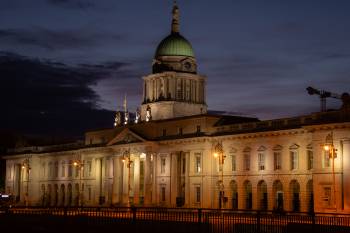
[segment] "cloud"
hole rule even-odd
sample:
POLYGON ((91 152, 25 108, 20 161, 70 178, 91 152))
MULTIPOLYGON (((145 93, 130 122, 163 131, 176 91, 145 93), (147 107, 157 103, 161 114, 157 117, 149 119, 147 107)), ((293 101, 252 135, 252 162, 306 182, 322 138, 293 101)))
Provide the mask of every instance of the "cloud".
POLYGON ((92 1, 84 0, 47 0, 48 3, 55 6, 60 7, 75 9, 85 9, 94 7, 95 5, 92 1))
POLYGON ((26 133, 57 135, 81 135, 85 131, 92 128, 108 127, 112 124, 114 115, 112 111, 101 109, 99 106, 100 96, 92 89, 100 80, 108 79, 112 70, 117 70, 127 66, 129 64, 118 62, 110 62, 100 65, 71 66, 58 62, 48 61, 25 57, 11 53, 2 52, 0 55, 0 71, 1 75, 0 98, 0 103, 4 114, 0 114, 0 129, 6 129, 17 130, 26 133))
POLYGON ((0 44, 3 44, 3 46, 30 46, 39 47, 50 51, 54 50, 75 49, 90 48, 111 41, 115 42, 120 40, 123 37, 119 35, 113 35, 106 33, 90 32, 83 30, 62 30, 58 31, 42 28, 38 28, 24 29, 0 29, 0 44))

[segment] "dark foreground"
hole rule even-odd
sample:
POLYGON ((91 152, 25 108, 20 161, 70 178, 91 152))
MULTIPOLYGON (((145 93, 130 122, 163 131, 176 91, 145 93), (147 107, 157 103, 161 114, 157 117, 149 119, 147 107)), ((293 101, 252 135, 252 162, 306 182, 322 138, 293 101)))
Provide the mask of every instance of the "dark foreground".
POLYGON ((350 233, 350 215, 329 215, 298 213, 286 213, 231 211, 226 210, 192 209, 138 208, 85 208, 13 208, 0 212, 0 226, 1 232, 19 232, 32 233, 48 232, 71 233, 82 232, 86 233, 109 232, 125 232, 132 233, 136 232, 169 233, 180 233, 184 232, 199 233, 235 233, 295 233, 299 232, 318 233, 350 233))

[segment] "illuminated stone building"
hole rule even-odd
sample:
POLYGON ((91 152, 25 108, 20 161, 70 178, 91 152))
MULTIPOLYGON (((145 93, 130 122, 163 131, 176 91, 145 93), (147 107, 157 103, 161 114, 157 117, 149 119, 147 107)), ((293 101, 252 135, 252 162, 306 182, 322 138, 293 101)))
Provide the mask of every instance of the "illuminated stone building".
POLYGON ((143 96, 140 114, 141 120, 136 122, 122 120, 124 113, 118 113, 114 128, 87 132, 84 143, 78 143, 44 147, 18 148, 12 151, 15 154, 6 156, 6 191, 15 196, 19 204, 55 206, 101 206, 121 205, 205 208, 252 209, 299 211, 336 212, 350 213, 350 108, 345 100, 341 110, 316 113, 298 117, 261 121, 255 118, 207 114, 206 97, 206 77, 197 74, 197 63, 191 45, 179 32, 179 8, 175 5, 173 9, 172 33, 159 44, 153 60, 153 73, 143 77, 143 96))

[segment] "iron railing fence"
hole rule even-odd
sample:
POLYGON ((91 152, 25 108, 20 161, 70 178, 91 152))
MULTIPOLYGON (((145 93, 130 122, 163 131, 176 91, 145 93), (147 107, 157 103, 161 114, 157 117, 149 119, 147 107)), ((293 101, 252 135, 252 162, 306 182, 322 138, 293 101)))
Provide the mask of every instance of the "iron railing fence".
POLYGON ((0 211, 0 218, 15 219, 19 221, 22 219, 34 219, 52 222, 56 219, 60 219, 73 225, 91 226, 114 225, 129 227, 140 230, 152 229, 155 232, 162 232, 165 228, 169 232, 236 233, 258 233, 311 232, 319 233, 330 232, 340 233, 350 232, 350 214, 318 213, 302 213, 288 212, 278 213, 270 211, 258 211, 203 209, 169 208, 143 207, 53 207, 48 208, 44 207, 15 207, 0 211))

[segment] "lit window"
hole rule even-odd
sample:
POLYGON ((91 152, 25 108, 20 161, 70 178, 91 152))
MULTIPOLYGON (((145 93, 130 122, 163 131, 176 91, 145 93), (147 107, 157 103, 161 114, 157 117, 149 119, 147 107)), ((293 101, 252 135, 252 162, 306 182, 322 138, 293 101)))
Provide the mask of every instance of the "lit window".
POLYGON ((291 170, 295 170, 298 169, 298 155, 297 151, 290 151, 290 158, 291 166, 291 170))
POLYGON ((258 166, 259 170, 265 170, 265 154, 263 153, 258 153, 258 166))
POLYGON ((249 171, 250 169, 250 153, 244 153, 244 170, 249 171))
POLYGON ((274 154, 274 170, 278 170, 282 169, 282 155, 280 151, 275 151, 274 154))
POLYGON ((313 169, 313 151, 311 150, 307 150, 307 157, 308 165, 307 163, 308 169, 308 170, 313 169))
POLYGON ((54 177, 57 178, 58 176, 58 169, 59 167, 58 162, 57 160, 54 164, 54 177))
POLYGON ((166 200, 166 196, 165 191, 166 191, 165 187, 161 187, 161 202, 165 202, 166 200))
POLYGON ((71 161, 70 159, 68 166, 68 177, 72 177, 73 165, 72 159, 71 161))
POLYGON ((161 173, 165 173, 166 159, 167 158, 161 158, 161 173))
POLYGON ((65 168, 66 170, 65 165, 65 161, 62 161, 61 164, 61 176, 64 177, 65 177, 65 171, 66 173, 65 168))
POLYGON ((330 167, 331 163, 330 158, 330 151, 328 150, 326 151, 324 151, 323 158, 323 167, 326 168, 330 167))
POLYGON ((92 171, 92 161, 88 161, 87 164, 88 175, 90 178, 92 171))
POLYGON ((236 171, 236 155, 235 154, 231 154, 231 169, 232 171, 236 171))
POLYGON ((325 207, 331 207, 332 203, 332 196, 331 187, 324 187, 324 193, 323 198, 325 207))
POLYGON ((48 173, 49 178, 52 178, 53 176, 53 171, 52 162, 50 162, 48 163, 49 175, 48 173))
POLYGON ((88 200, 91 201, 92 192, 91 187, 88 187, 88 200))
POLYGON ((182 161, 182 173, 185 174, 186 170, 186 158, 183 158, 182 161))
POLYGON ((201 171, 201 155, 200 153, 196 153, 195 156, 195 169, 196 173, 200 173, 201 171))
POLYGON ((200 203, 201 201, 201 187, 200 186, 196 186, 196 190, 195 195, 196 193, 195 199, 197 203, 200 203))

